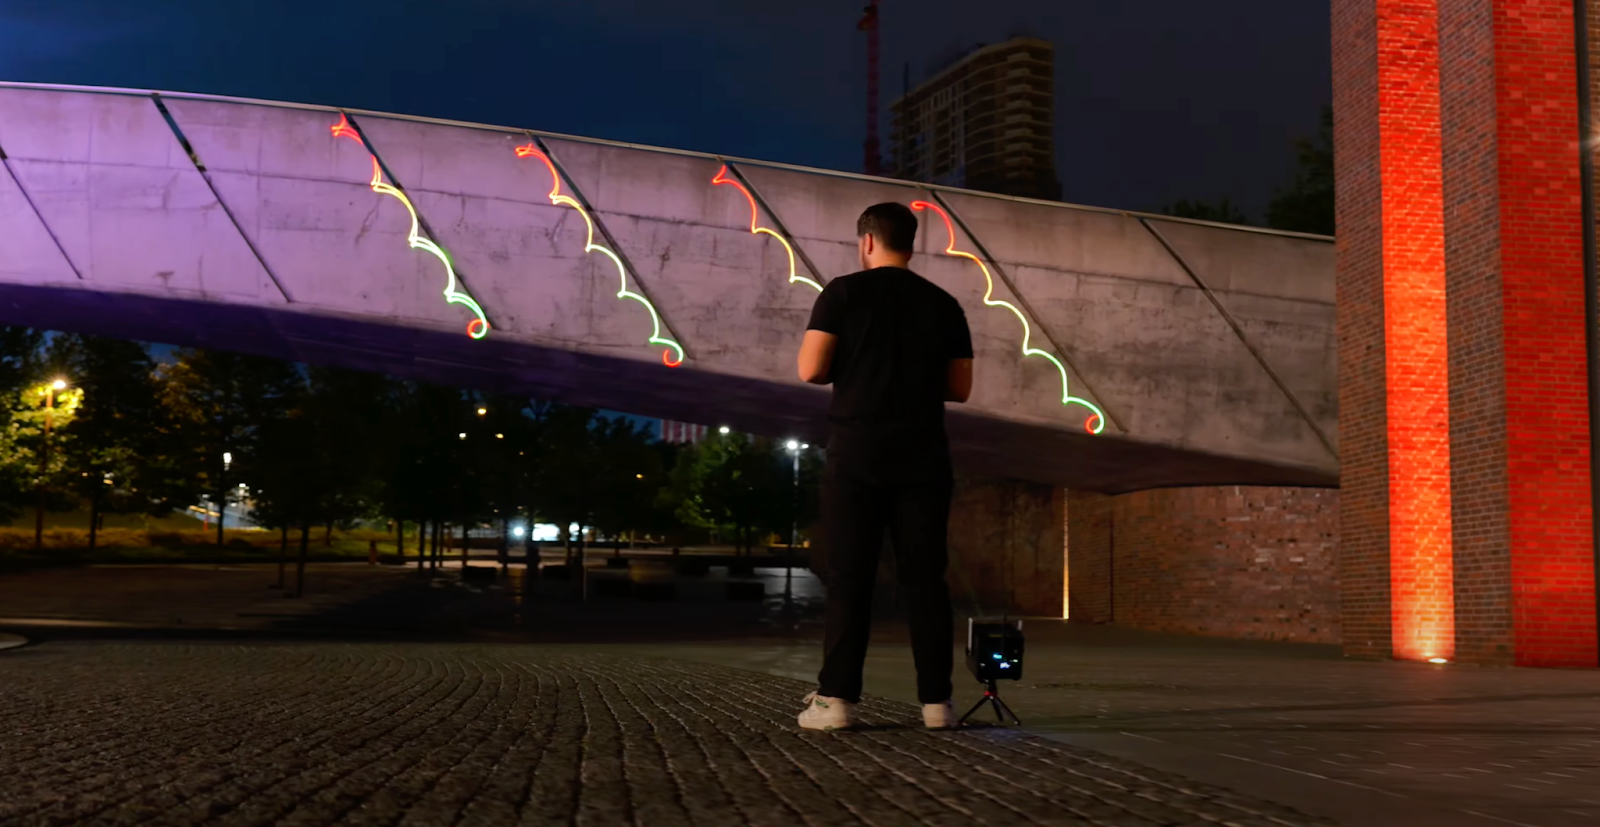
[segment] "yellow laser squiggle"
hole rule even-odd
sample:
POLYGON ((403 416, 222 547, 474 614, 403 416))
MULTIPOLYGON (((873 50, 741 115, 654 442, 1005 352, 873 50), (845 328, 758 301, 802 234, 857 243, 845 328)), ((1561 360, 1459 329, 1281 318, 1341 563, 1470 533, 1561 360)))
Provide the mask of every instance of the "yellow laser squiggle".
POLYGON ((629 290, 626 270, 619 256, 607 247, 594 243, 595 224, 592 218, 577 200, 561 192, 561 178, 552 160, 531 143, 514 148, 518 158, 535 157, 543 161, 551 175, 553 184, 548 197, 553 205, 566 205, 576 210, 584 219, 587 229, 585 252, 599 252, 611 259, 616 266, 620 280, 620 288, 616 296, 620 299, 632 299, 644 306, 649 313, 653 324, 653 330, 648 342, 663 346, 662 361, 667 367, 676 367, 682 364, 685 358, 683 348, 676 341, 661 336, 661 321, 658 313, 650 301, 643 296, 629 290), (677 359, 672 358, 673 351, 677 353, 677 359))
MULTIPOLYGON (((377 158, 369 153, 373 168, 373 176, 369 186, 376 194, 393 196, 406 208, 411 218, 411 227, 407 238, 410 247, 427 251, 439 259, 444 265, 447 276, 447 284, 443 292, 448 304, 461 304, 471 310, 476 318, 467 325, 467 334, 476 341, 487 335, 490 326, 482 309, 470 295, 457 290, 457 278, 451 262, 446 252, 431 240, 420 235, 420 222, 416 210, 405 194, 397 188, 383 181, 381 166, 377 158)), ((347 137, 366 147, 359 134, 349 122, 346 115, 341 114, 341 122, 331 127, 334 138, 347 137)))
POLYGON ((1050 353, 1030 346, 1031 326, 1021 311, 1009 302, 992 299, 994 284, 992 274, 984 262, 975 255, 955 248, 955 234, 950 216, 938 205, 924 201, 915 201, 910 205, 915 211, 932 210, 938 213, 945 224, 949 241, 944 251, 948 255, 965 258, 978 265, 983 272, 986 282, 986 291, 983 298, 984 304, 991 307, 1004 307, 1016 315, 1024 329, 1022 352, 1024 356, 1040 356, 1051 362, 1057 369, 1061 377, 1063 405, 1078 404, 1088 409, 1092 414, 1085 420, 1085 429, 1092 434, 1099 434, 1104 431, 1106 418, 1103 411, 1090 401, 1070 395, 1068 374, 1065 365, 1050 353))
POLYGON ((806 284, 821 292, 824 288, 814 280, 797 274, 794 251, 789 241, 777 232, 769 228, 757 226, 758 212, 754 197, 740 181, 727 177, 728 169, 727 165, 723 165, 720 171, 712 180, 712 185, 731 184, 743 194, 749 203, 751 211, 751 234, 767 234, 780 242, 788 253, 789 267, 788 283, 792 284, 798 282, 806 284))

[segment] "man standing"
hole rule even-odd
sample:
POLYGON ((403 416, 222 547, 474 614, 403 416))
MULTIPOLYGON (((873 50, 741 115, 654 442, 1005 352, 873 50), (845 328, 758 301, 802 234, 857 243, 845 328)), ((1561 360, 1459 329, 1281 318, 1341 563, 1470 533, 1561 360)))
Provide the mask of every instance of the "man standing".
POLYGON ((807 696, 798 724, 806 729, 849 729, 862 689, 862 673, 871 625, 871 605, 880 553, 886 530, 894 551, 899 582, 907 604, 918 687, 926 727, 943 729, 955 723, 951 702, 953 616, 945 578, 952 470, 944 422, 945 401, 966 402, 972 388, 973 350, 964 312, 952 295, 907 269, 919 223, 910 209, 895 202, 868 207, 856 223, 862 271, 832 280, 816 301, 798 358, 799 377, 808 383, 833 385, 823 504, 828 576, 824 662, 817 691, 807 696))

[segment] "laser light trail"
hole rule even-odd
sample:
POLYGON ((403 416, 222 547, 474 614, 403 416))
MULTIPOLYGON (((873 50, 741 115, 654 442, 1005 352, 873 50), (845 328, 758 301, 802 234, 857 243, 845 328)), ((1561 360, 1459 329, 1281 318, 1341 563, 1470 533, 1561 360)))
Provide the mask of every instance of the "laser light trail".
POLYGON ((1004 307, 1016 315, 1025 330, 1021 349, 1024 356, 1040 356, 1051 362, 1057 369, 1061 377, 1063 405, 1079 404, 1091 412, 1085 421, 1085 430, 1092 434, 1100 434, 1104 430, 1106 418, 1103 411, 1090 401, 1070 395, 1068 374, 1065 365, 1050 353, 1030 346, 1031 324, 1018 308, 1005 301, 992 299, 994 283, 992 275, 987 265, 974 254, 956 249, 954 229, 950 216, 938 205, 921 200, 911 203, 912 210, 933 210, 943 219, 949 241, 944 251, 948 255, 967 259, 978 265, 982 271, 986 282, 986 289, 983 299, 985 305, 991 307, 1004 307))
MULTIPOLYGON (((420 235, 420 224, 417 212, 407 196, 399 189, 383 181, 381 166, 376 156, 369 152, 373 170, 373 176, 369 186, 376 194, 393 196, 406 208, 411 218, 411 225, 407 240, 410 247, 427 251, 439 259, 444 265, 447 276, 447 283, 443 293, 448 304, 460 304, 467 308, 477 317, 468 324, 466 332, 474 340, 482 339, 488 333, 490 326, 481 307, 470 295, 457 290, 457 278, 448 254, 431 240, 420 235)), ((334 138, 345 137, 357 142, 366 152, 366 145, 345 114, 341 113, 341 121, 330 129, 334 138)))
POLYGON ((757 205, 753 196, 743 183, 736 179, 728 177, 729 168, 725 163, 712 181, 712 185, 730 184, 739 190, 748 201, 751 212, 750 230, 752 234, 766 234, 780 242, 788 253, 789 269, 789 283, 804 283, 821 292, 824 288, 814 280, 797 274, 794 251, 789 241, 777 232, 769 228, 758 226, 758 212, 757 205))
POLYGON ((647 298, 628 289, 626 268, 617 254, 605 246, 594 244, 595 225, 592 218, 577 200, 561 192, 561 177, 551 159, 531 142, 515 148, 517 158, 535 157, 542 161, 551 174, 552 188, 548 196, 553 205, 566 205, 577 211, 584 219, 587 229, 585 252, 599 252, 610 258, 617 268, 620 281, 620 289, 616 295, 617 299, 631 299, 643 305, 650 315, 653 325, 652 333, 648 340, 652 344, 663 346, 662 361, 667 367, 678 367, 683 363, 685 356, 681 345, 672 339, 661 336, 661 322, 657 310, 647 298))

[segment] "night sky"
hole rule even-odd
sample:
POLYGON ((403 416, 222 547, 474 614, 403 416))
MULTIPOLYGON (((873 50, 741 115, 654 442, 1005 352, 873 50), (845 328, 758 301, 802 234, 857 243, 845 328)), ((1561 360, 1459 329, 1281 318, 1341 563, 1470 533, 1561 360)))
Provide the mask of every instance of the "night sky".
MULTIPOLYGON (((337 105, 531 128, 846 170, 861 169, 866 42, 855 26, 863 0, 315 0, 0 0, 0 80, 153 88, 337 105)), ((1207 3, 1190 0, 883 0, 884 106, 900 92, 907 61, 915 84, 931 59, 973 43, 1027 32, 1056 45, 1058 169, 1067 201, 1150 211, 1172 200, 1230 198, 1255 219, 1293 170, 1292 138, 1313 133, 1332 92, 1327 2, 1252 0, 1207 3)))

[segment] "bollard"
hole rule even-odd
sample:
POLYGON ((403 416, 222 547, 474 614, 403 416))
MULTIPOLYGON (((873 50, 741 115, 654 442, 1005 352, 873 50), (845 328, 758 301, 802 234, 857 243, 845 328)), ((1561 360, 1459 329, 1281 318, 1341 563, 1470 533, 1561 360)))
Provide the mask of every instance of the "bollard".
POLYGON ((377 565, 378 561, 377 541, 373 540, 369 540, 369 565, 377 565))

